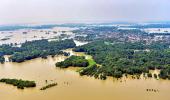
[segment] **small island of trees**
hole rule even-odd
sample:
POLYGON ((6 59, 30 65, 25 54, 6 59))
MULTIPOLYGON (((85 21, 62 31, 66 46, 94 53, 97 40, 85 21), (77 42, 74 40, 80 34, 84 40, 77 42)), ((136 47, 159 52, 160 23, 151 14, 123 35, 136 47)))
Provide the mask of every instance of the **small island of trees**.
POLYGON ((65 68, 67 68, 71 66, 76 67, 87 67, 89 64, 88 60, 86 60, 84 56, 72 56, 68 58, 61 62, 56 63, 56 67, 65 68))
POLYGON ((20 79, 19 80, 17 79, 10 79, 2 78, 4 79, 0 79, 0 83, 1 82, 8 84, 12 84, 13 86, 17 86, 18 89, 24 89, 26 87, 27 88, 31 87, 35 87, 36 85, 37 84, 33 81, 24 80, 20 79))
POLYGON ((0 63, 4 63, 5 62, 5 58, 2 56, 0 56, 0 63))
POLYGON ((56 83, 53 83, 49 84, 45 86, 44 85, 41 89, 40 87, 40 90, 46 90, 47 89, 55 86, 59 84, 56 83))

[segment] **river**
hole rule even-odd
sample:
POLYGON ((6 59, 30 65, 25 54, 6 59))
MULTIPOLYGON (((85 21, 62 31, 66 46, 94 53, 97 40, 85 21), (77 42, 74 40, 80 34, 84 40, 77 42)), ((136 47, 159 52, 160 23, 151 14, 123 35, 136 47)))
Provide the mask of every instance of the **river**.
MULTIPOLYGON (((62 61, 67 57, 61 56, 57 56, 53 58, 49 57, 47 58, 49 59, 43 59, 39 58, 28 61, 21 63, 5 62, 7 63, 1 64, 0 65, 0 78, 14 78, 28 80, 32 80, 36 81, 37 85, 37 87, 33 88, 27 88, 23 90, 17 89, 16 87, 2 83, 0 83, 0 99, 3 100, 162 100, 162 98, 164 98, 163 100, 170 100, 170 81, 166 80, 157 80, 152 78, 150 79, 139 79, 123 78, 118 80, 109 77, 107 80, 103 80, 95 79, 92 77, 85 76, 81 76, 75 71, 79 68, 73 68, 64 69, 56 68, 55 65, 56 62, 62 61), (46 85, 45 79, 49 83, 57 82, 59 84, 56 86, 43 91, 39 90, 42 86, 46 85), (159 91, 157 92, 147 92, 146 89, 155 89, 159 91)), ((73 50, 69 49, 65 51, 71 52, 71 54, 78 55, 83 55, 83 53, 76 53, 71 51, 73 50)))

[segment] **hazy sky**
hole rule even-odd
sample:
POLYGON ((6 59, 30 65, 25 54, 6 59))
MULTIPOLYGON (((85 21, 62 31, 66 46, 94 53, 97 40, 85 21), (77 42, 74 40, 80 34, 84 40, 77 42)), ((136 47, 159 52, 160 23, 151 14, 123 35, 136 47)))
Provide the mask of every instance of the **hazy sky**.
POLYGON ((170 20, 170 0, 0 0, 0 24, 6 24, 27 23, 51 23, 66 22, 64 23, 73 22, 99 22, 118 21, 129 21, 127 22, 134 21, 140 22, 143 21, 151 21, 166 20, 170 20))

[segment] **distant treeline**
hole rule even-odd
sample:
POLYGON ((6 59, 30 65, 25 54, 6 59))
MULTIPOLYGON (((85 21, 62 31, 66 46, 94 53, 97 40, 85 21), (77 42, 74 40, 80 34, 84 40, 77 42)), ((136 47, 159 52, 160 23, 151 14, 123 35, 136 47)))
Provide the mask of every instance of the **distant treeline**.
POLYGON ((21 29, 51 29, 55 27, 68 27, 72 28, 79 27, 85 27, 88 25, 84 24, 48 24, 46 25, 37 25, 33 26, 29 25, 8 25, 0 26, 0 31, 13 31, 21 29))
POLYGON ((124 27, 137 28, 170 28, 170 24, 168 23, 166 24, 152 24, 140 25, 136 25, 128 26, 124 26, 124 27))
POLYGON ((160 36, 158 35, 165 35, 163 36, 168 35, 170 35, 169 31, 168 33, 151 33, 148 35, 152 36, 156 35, 160 36))
POLYGON ((34 26, 30 26, 22 25, 24 26, 20 25, 12 25, 10 26, 0 26, 0 31, 12 31, 22 29, 50 29, 54 27, 56 27, 56 25, 40 25, 34 26))

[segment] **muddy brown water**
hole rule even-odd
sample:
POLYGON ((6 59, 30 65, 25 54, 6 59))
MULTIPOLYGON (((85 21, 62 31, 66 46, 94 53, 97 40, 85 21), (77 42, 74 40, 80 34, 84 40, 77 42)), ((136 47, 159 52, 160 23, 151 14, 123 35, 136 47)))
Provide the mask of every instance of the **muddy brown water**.
MULTIPOLYGON (((103 80, 95 79, 92 77, 85 76, 81 76, 75 71, 79 68, 73 68, 73 67, 66 69, 55 68, 55 63, 63 60, 67 57, 61 56, 57 56, 54 58, 48 57, 48 59, 43 59, 39 58, 28 61, 22 63, 18 63, 6 62, 5 64, 1 64, 0 67, 0 78, 14 78, 28 80, 32 80, 36 81, 37 85, 37 87, 33 88, 27 88, 23 90, 17 89, 16 87, 2 83, 0 83, 0 100, 170 100, 170 81, 166 80, 157 80, 152 78, 150 79, 139 79, 123 78, 118 80, 109 77, 107 80, 103 80), (42 86, 46 85, 45 79, 46 80, 50 83, 56 82, 59 84, 56 86, 43 91, 39 90, 42 86), (147 92, 146 89, 152 89, 159 90, 156 92, 147 92)), ((82 53, 75 53, 69 50, 66 51, 70 51, 72 55, 73 54, 78 55, 82 55, 82 53)))

